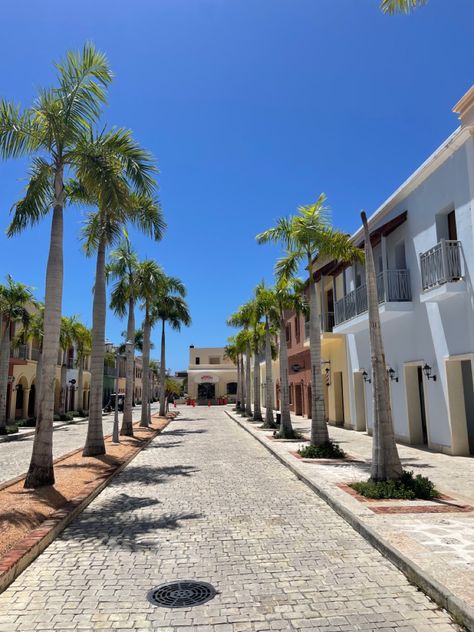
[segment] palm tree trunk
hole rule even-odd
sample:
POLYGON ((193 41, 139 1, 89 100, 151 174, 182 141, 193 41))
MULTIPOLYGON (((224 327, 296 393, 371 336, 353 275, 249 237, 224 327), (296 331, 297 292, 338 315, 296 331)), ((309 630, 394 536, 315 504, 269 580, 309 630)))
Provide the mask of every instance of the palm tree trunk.
POLYGON ((147 427, 150 425, 149 402, 150 392, 149 367, 150 345, 151 325, 149 315, 148 303, 145 310, 145 316, 143 330, 143 354, 142 377, 142 405, 140 427, 147 427))
POLYGON ((132 345, 126 346, 126 379, 124 405, 122 424, 120 434, 126 436, 133 436, 133 392, 134 386, 133 382, 134 362, 134 349, 135 327, 134 304, 133 298, 129 298, 127 332, 127 341, 131 341, 132 345))
POLYGON ((272 349, 270 329, 268 318, 266 315, 265 320, 265 361, 266 369, 265 390, 266 388, 265 397, 265 404, 266 410, 264 427, 275 428, 276 426, 274 419, 273 410, 274 405, 273 398, 273 388, 272 365, 272 349))
POLYGON ((312 411, 311 434, 311 444, 317 446, 325 444, 329 441, 329 435, 325 415, 323 384, 321 369, 321 340, 320 321, 317 307, 316 290, 314 281, 312 277, 312 271, 311 258, 308 258, 308 267, 310 278, 310 350, 311 364, 312 386, 312 411))
POLYGON ((239 412, 243 415, 245 414, 246 388, 244 370, 244 359, 243 354, 240 354, 239 359, 239 373, 240 379, 241 397, 241 401, 240 408, 239 412))
POLYGON ((58 165, 55 171, 55 195, 50 244, 46 274, 43 344, 42 359, 40 379, 39 406, 31 459, 25 482, 25 488, 34 488, 54 484, 54 476, 52 450, 54 395, 55 376, 59 343, 63 280, 63 206, 64 202, 63 165, 58 165))
POLYGON ((252 417, 251 398, 251 349, 249 343, 246 350, 246 404, 245 413, 247 417, 252 417))
POLYGON ((280 389, 280 402, 281 422, 279 436, 281 438, 289 439, 294 437, 294 432, 291 421, 289 398, 288 371, 288 355, 286 335, 286 324, 283 311, 280 316, 280 389))
POLYGON ((35 391, 34 412, 34 416, 36 420, 38 418, 39 404, 40 399, 41 387, 40 379, 42 368, 42 363, 43 353, 41 348, 38 358, 36 367, 35 386, 35 391))
POLYGON ((159 399, 160 403, 160 407, 159 412, 160 416, 164 416, 166 413, 166 404, 165 400, 166 386, 166 360, 165 337, 165 320, 162 320, 161 346, 160 365, 160 395, 159 399))
POLYGON ((261 383, 260 374, 260 364, 258 354, 256 350, 254 352, 254 402, 253 421, 263 421, 261 410, 261 406, 260 399, 261 401, 260 390, 261 383))
POLYGON ((102 238, 98 244, 93 304, 93 315, 91 361, 91 375, 90 398, 88 429, 85 445, 83 451, 83 456, 94 456, 106 453, 103 431, 102 410, 105 344, 106 298, 105 263, 105 243, 102 238))
POLYGON ((242 401, 242 390, 240 370, 240 354, 237 354, 236 358, 237 376, 237 381, 236 404, 236 409, 235 409, 238 413, 241 409, 242 401))
POLYGON ((81 355, 78 359, 78 378, 77 385, 77 401, 75 405, 75 410, 83 410, 83 381, 84 363, 84 359, 81 355))
MULTIPOLYGON (((8 379, 10 348, 10 323, 8 318, 5 324, 5 328, 1 338, 0 347, 0 429, 5 429, 7 422, 7 401, 8 379)), ((0 326, 2 323, 0 318, 0 320, 0 326)))
POLYGON ((368 297, 368 306, 370 341, 373 382, 374 413, 373 446, 371 473, 371 479, 376 481, 400 479, 402 473, 402 468, 394 436, 389 387, 389 379, 387 374, 380 320, 375 268, 369 230, 365 213, 362 211, 361 215, 364 228, 366 278, 368 297))
POLYGON ((60 391, 59 414, 65 414, 66 410, 67 381, 67 351, 63 350, 62 356, 62 360, 60 372, 60 378, 61 384, 60 391))

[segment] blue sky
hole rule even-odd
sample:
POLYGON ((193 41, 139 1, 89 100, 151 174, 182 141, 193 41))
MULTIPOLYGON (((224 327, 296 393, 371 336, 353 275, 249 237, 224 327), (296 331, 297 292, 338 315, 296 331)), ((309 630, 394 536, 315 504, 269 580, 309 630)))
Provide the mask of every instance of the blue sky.
MULTIPOLYGON (((157 244, 132 232, 133 242, 141 257, 155 257, 169 273, 181 277, 187 286, 194 325, 169 337, 167 365, 174 370, 187 367, 188 346, 221 346, 231 332, 225 325, 226 316, 248 298, 262 277, 271 283, 273 264, 280 252, 276 246, 256 246, 254 236, 297 207, 312 201, 324 190, 332 207, 334 225, 349 232, 358 227, 361 206, 372 212, 458 125, 451 108, 474 81, 473 0, 433 0, 409 17, 381 15, 377 0, 141 0, 82 0, 79 4, 47 0, 40 2, 4 3, 0 20, 0 96, 29 105, 38 87, 54 82, 53 61, 90 39, 107 54, 115 74, 104 119, 111 125, 132 127, 138 140, 155 154, 160 168, 160 197, 168 224, 165 241, 157 244)), ((11 205, 17 199, 25 182, 26 161, 0 162, 0 277, 10 272, 15 279, 35 287, 38 298, 43 298, 50 220, 11 240, 4 237, 11 205)), ((68 210, 66 222, 63 313, 78 315, 90 325, 94 262, 83 257, 79 235, 83 215, 77 210, 68 210)), ((125 325, 108 314, 107 337, 117 341, 125 325)))

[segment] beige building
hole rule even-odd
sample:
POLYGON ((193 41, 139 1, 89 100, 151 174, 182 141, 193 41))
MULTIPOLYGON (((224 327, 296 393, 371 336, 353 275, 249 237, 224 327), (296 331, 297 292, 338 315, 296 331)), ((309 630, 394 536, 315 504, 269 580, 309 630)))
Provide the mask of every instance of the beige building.
POLYGON ((189 397, 196 400, 199 404, 218 403, 219 399, 227 398, 231 402, 235 402, 237 390, 237 367, 230 359, 225 357, 225 347, 196 348, 191 344, 189 351, 188 388, 189 397))

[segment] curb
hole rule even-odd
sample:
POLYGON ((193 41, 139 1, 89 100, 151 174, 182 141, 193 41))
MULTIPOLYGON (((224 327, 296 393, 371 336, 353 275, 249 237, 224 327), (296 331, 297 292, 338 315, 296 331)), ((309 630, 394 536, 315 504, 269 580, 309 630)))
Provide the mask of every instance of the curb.
MULTIPOLYGON (((0 558, 0 594, 56 539, 56 538, 108 485, 115 477, 127 467, 129 463, 159 435, 169 424, 174 418, 166 418, 166 424, 163 428, 155 430, 152 436, 148 439, 133 453, 111 473, 105 472, 86 486, 84 492, 67 503, 60 509, 55 512, 38 527, 29 532, 16 546, 0 558)), ((24 475, 6 482, 0 489, 7 487, 22 479, 24 475)), ((56 459, 55 464, 79 451, 75 450, 56 459)))
POLYGON ((327 492, 297 469, 294 465, 276 452, 264 439, 253 433, 246 427, 242 421, 226 410, 227 415, 231 419, 263 446, 282 464, 286 467, 300 480, 304 483, 323 500, 356 531, 398 568, 407 578, 410 582, 414 584, 451 615, 470 632, 474 632, 474 609, 457 597, 448 589, 390 544, 379 534, 360 520, 361 519, 337 500, 330 496, 327 492))

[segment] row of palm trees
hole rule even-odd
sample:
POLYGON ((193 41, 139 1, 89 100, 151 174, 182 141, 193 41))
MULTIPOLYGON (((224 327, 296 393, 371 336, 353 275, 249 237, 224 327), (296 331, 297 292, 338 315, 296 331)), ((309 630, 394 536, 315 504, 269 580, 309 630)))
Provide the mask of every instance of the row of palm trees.
POLYGON ((312 411, 310 445, 322 446, 330 441, 325 415, 322 369, 320 315, 316 294, 316 283, 313 270, 315 261, 322 262, 335 260, 341 263, 365 262, 368 294, 370 338, 373 372, 374 418, 373 453, 371 476, 373 480, 397 479, 403 474, 394 437, 390 405, 389 389, 379 317, 375 270, 369 231, 364 212, 362 216, 365 233, 365 253, 351 241, 348 235, 332 227, 325 195, 321 194, 314 204, 300 207, 295 215, 282 218, 274 226, 256 236, 258 244, 277 242, 284 248, 284 256, 276 261, 275 270, 276 281, 274 287, 267 287, 262 283, 255 288, 254 296, 229 318, 228 325, 241 328, 237 334, 229 339, 227 354, 238 366, 238 405, 240 412, 256 421, 261 421, 259 355, 265 349, 266 385, 266 416, 263 427, 276 427, 273 415, 272 339, 279 339, 281 420, 278 436, 286 439, 295 438, 290 416, 288 377, 288 360, 286 336, 286 324, 288 313, 305 314, 309 321, 310 341, 312 411), (252 409, 250 381, 252 355, 254 359, 254 400, 252 409), (297 275, 302 266, 309 277, 305 283, 297 275))
MULTIPOLYGON (((69 52, 63 61, 57 64, 57 82, 54 87, 41 90, 32 106, 24 110, 5 100, 0 101, 0 156, 5 159, 28 156, 31 160, 28 183, 24 195, 13 207, 13 217, 7 232, 9 236, 16 235, 52 213, 43 316, 43 341, 39 377, 38 408, 34 444, 25 487, 34 488, 54 483, 52 444, 55 369, 60 341, 63 276, 63 216, 65 208, 77 205, 91 207, 82 231, 86 256, 95 256, 96 263, 93 303, 91 351, 91 383, 88 430, 83 456, 95 456, 105 453, 102 419, 102 402, 106 306, 106 282, 108 276, 116 282, 113 293, 113 309, 119 314, 128 312, 127 338, 133 339, 135 301, 142 301, 145 315, 143 353, 144 402, 147 402, 150 334, 154 321, 158 319, 176 326, 176 312, 158 312, 158 295, 167 306, 186 308, 183 283, 167 275, 154 260, 138 261, 128 240, 126 229, 130 223, 157 242, 161 240, 165 229, 163 214, 156 196, 156 165, 152 155, 137 143, 128 129, 97 129, 113 76, 106 57, 91 44, 86 44, 80 52, 69 52), (111 253, 110 264, 106 265, 107 251, 117 243, 119 248, 111 253), (130 282, 135 273, 138 284, 130 282), (123 278, 120 265, 126 273, 123 278)), ((133 351, 128 351, 125 432, 132 434, 131 414, 133 351)), ((141 424, 149 425, 149 407, 143 407, 141 424)), ((187 321, 181 310, 179 323, 187 321)))

